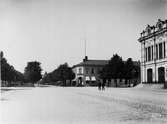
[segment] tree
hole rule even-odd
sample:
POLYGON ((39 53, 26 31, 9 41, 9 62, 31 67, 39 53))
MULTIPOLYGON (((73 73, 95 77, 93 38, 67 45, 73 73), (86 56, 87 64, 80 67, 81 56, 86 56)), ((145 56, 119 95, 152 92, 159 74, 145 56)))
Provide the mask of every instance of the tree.
POLYGON ((133 78, 137 79, 137 80, 134 84, 134 86, 138 84, 139 82, 140 84, 140 64, 139 61, 137 65, 134 64, 134 71, 133 78))
POLYGON ((4 81, 8 82, 8 86, 11 86, 11 83, 12 81, 15 82, 19 81, 24 82, 24 78, 22 73, 16 70, 15 69, 13 66, 8 63, 6 59, 3 55, 3 52, 1 52, 1 77, 2 81, 4 81))
POLYGON ((130 85, 130 81, 134 76, 134 64, 132 60, 132 58, 128 58, 126 62, 125 61, 124 73, 124 77, 127 83, 127 80, 130 80, 128 81, 129 83, 129 87, 130 85))
POLYGON ((107 65, 105 65, 99 73, 100 80, 101 79, 103 79, 104 82, 106 79, 111 79, 111 75, 110 66, 108 63, 107 65))
POLYGON ((73 72, 71 67, 68 67, 68 69, 66 77, 67 80, 70 80, 70 86, 72 86, 72 81, 75 77, 75 76, 74 72, 73 72))
POLYGON ((72 85, 71 83, 72 79, 76 78, 75 77, 75 74, 73 72, 71 66, 70 68, 66 62, 65 64, 61 64, 58 68, 53 71, 49 73, 45 73, 45 74, 42 80, 43 83, 47 83, 46 82, 50 84, 56 85, 60 85, 67 86, 66 81, 68 80, 70 81, 70 85, 69 83, 70 87, 72 85))
POLYGON ((133 82, 134 87, 136 84, 137 86, 137 80, 139 80, 140 76, 140 62, 138 61, 139 62, 135 62, 131 59, 133 58, 128 58, 126 62, 125 61, 124 73, 124 77, 127 83, 128 80, 129 84, 129 87, 132 80, 132 79, 136 82, 133 82))
POLYGON ((32 82, 33 84, 38 81, 42 78, 41 70, 42 71, 40 64, 41 66, 41 63, 36 61, 31 61, 33 62, 28 62, 26 67, 25 68, 24 75, 27 82, 32 82))
POLYGON ((123 73, 124 63, 121 57, 116 54, 115 53, 107 65, 104 66, 104 67, 100 73, 100 77, 105 80, 106 79, 110 79, 108 80, 112 79, 115 79, 115 86, 117 87, 118 85, 116 79, 122 79, 123 77, 123 73))
POLYGON ((117 87, 118 86, 116 78, 117 79, 122 79, 123 77, 123 73, 124 63, 121 57, 116 54, 114 55, 113 56, 109 62, 110 70, 110 74, 111 78, 115 79, 115 86, 117 87))
POLYGON ((15 70, 15 81, 21 81, 23 84, 24 80, 24 76, 23 73, 19 72, 20 71, 15 70))
POLYGON ((43 84, 52 84, 52 78, 51 73, 49 73, 45 72, 42 79, 40 83, 43 84))
POLYGON ((60 65, 55 71, 55 76, 58 80, 63 82, 63 86, 66 86, 66 80, 70 80, 70 86, 71 84, 71 80, 75 78, 75 74, 73 72, 71 67, 69 67, 67 63, 60 65))

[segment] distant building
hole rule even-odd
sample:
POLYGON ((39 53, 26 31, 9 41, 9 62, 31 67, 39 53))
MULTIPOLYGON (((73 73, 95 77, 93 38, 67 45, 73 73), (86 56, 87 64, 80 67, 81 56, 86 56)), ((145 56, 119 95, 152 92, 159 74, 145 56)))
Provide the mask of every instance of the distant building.
POLYGON ((108 65, 108 60, 89 60, 87 56, 86 55, 85 59, 82 60, 84 61, 78 64, 73 66, 73 72, 74 72, 76 77, 74 77, 76 78, 72 81, 75 82, 77 86, 88 86, 86 85, 91 86, 97 85, 96 82, 98 78, 99 80, 99 72, 107 63, 108 65))
POLYGON ((145 30, 141 33, 141 37, 137 40, 141 43, 141 82, 151 83, 153 82, 157 83, 162 83, 166 81, 167 81, 167 20, 163 21, 159 19, 155 26, 152 26, 148 25, 145 30))

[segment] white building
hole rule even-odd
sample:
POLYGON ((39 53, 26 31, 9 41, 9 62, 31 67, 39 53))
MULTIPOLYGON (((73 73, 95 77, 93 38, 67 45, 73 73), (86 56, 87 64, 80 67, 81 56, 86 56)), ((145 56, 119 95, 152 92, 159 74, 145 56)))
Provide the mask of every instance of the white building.
POLYGON ((167 20, 163 21, 159 19, 155 26, 153 26, 147 25, 146 29, 141 33, 141 37, 137 40, 141 43, 141 82, 150 83, 165 83, 163 82, 167 81, 167 20))
POLYGON ((97 81, 99 78, 99 73, 106 64, 108 64, 108 60, 92 60, 88 59, 87 55, 84 60, 83 58, 83 62, 81 62, 78 64, 73 66, 73 71, 75 74, 75 79, 72 81, 76 83, 76 86, 95 86, 97 85, 97 81))

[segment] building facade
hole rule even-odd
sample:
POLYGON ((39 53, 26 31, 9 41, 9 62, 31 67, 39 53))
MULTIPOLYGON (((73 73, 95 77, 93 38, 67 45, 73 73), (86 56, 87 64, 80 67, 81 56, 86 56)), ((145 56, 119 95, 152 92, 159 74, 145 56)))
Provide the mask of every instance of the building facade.
POLYGON ((141 43, 141 82, 146 83, 165 83, 163 82, 167 81, 167 20, 163 21, 159 19, 157 23, 153 26, 147 25, 146 29, 141 33, 141 37, 137 40, 141 43))
POLYGON ((84 61, 78 64, 73 66, 73 69, 72 67, 74 74, 75 72, 75 79, 72 81, 75 82, 76 86, 95 86, 97 85, 97 81, 99 78, 99 73, 106 64, 108 64, 108 60, 89 60, 87 56, 86 55, 85 59, 82 60, 84 61))

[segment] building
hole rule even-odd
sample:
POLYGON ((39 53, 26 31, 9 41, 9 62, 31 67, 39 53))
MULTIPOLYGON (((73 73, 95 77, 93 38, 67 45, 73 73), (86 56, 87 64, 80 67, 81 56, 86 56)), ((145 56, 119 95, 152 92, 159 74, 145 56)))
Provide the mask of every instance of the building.
POLYGON ((72 67, 74 74, 75 72, 75 79, 72 81, 78 86, 96 86, 97 84, 97 82, 96 82, 99 78, 99 72, 107 63, 108 65, 108 60, 89 60, 87 56, 86 55, 85 59, 82 60, 84 61, 78 64, 73 66, 73 69, 72 67))
POLYGON ((167 20, 163 21, 159 19, 157 23, 153 26, 147 25, 146 29, 141 33, 141 37, 137 40, 141 43, 141 82, 146 83, 165 83, 163 82, 167 81, 167 20))

